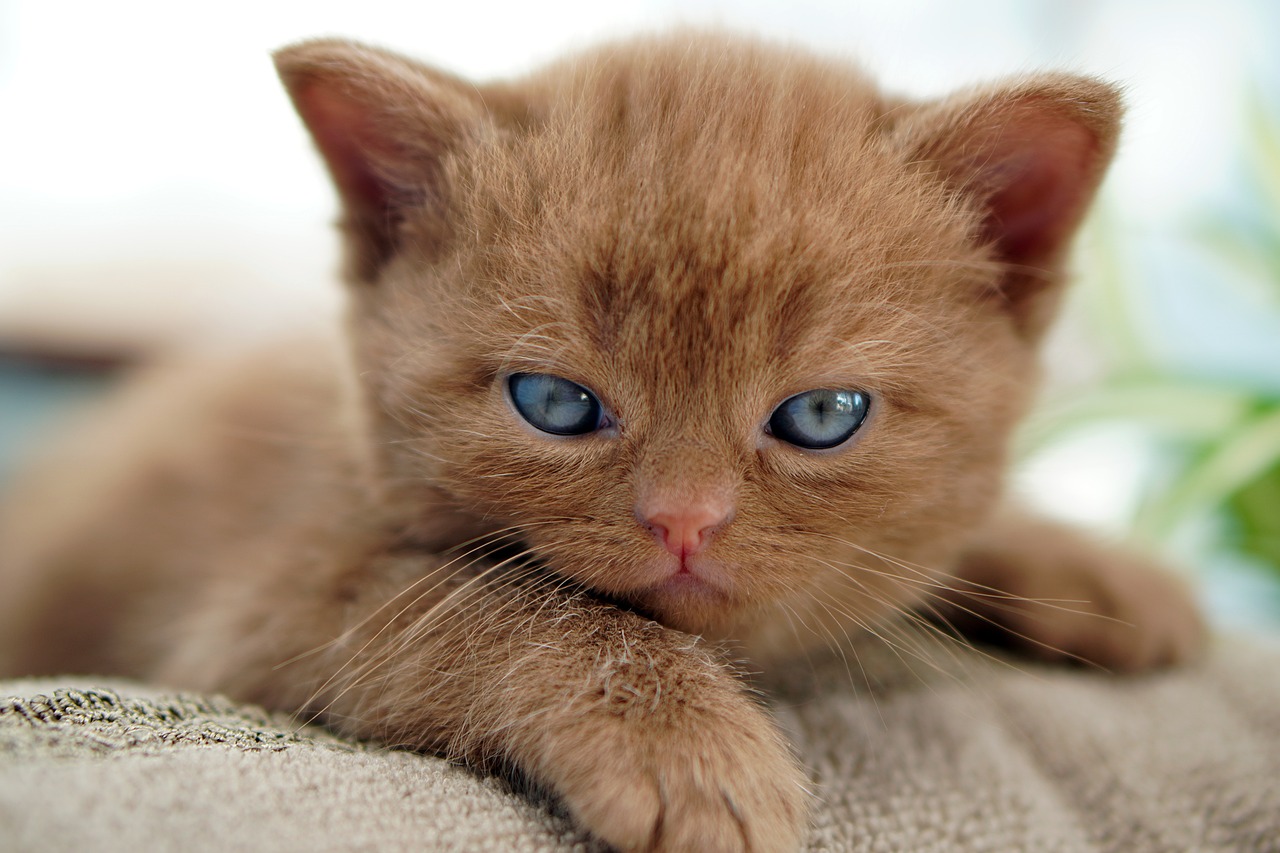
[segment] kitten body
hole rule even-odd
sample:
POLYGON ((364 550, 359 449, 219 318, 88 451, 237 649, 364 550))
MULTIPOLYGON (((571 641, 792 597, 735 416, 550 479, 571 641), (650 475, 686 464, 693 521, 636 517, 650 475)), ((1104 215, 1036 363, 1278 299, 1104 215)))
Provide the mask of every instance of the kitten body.
POLYGON ((334 40, 301 44, 277 55, 282 77, 343 198, 350 314, 345 336, 288 342, 232 362, 156 367, 99 415, 89 438, 38 475, 9 501, 0 548, 5 594, 0 662, 8 672, 111 671, 211 690, 322 717, 349 733, 517 770, 557 793, 581 824, 622 849, 785 851, 802 843, 809 800, 803 772, 730 661, 772 664, 916 609, 998 620, 1037 651, 1129 670, 1183 659, 1197 646, 1201 626, 1183 590, 1140 558, 1103 550, 1064 529, 997 510, 1008 439, 1034 387, 1036 346, 1059 298, 1061 255, 1111 156, 1120 116, 1116 92, 1092 79, 1048 75, 918 104, 887 98, 853 69, 726 36, 680 35, 613 46, 554 65, 521 81, 478 86, 385 52, 334 40), (871 403, 849 441, 816 450, 783 440, 773 417, 783 403, 817 389, 856 391, 871 403), (512 376, 559 376, 598 403, 599 423, 574 436, 540 431, 517 402, 512 376), (1068 589, 1083 604, 1064 613, 1015 598, 1055 599, 1068 589))

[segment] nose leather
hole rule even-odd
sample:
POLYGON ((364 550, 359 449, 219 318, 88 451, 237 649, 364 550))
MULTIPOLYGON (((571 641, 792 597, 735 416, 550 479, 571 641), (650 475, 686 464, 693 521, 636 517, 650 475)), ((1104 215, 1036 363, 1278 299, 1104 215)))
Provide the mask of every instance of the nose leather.
POLYGON ((671 553, 681 559, 701 551, 707 546, 715 532, 728 522, 732 513, 730 502, 707 496, 691 501, 676 503, 663 502, 638 510, 637 514, 642 524, 649 528, 662 546, 671 553))

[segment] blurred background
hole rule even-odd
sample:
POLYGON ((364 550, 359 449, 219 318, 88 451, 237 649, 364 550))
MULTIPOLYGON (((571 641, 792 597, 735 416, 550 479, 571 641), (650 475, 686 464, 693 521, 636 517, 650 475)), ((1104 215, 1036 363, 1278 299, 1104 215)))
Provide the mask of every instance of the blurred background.
POLYGON ((862 63, 892 90, 924 97, 993 77, 1057 68, 1095 74, 1125 85, 1130 107, 1125 139, 1097 210, 1081 237, 1076 265, 1080 280, 1049 354, 1049 378, 1042 404, 1022 437, 1017 488, 1046 510, 1113 536, 1145 540, 1196 578, 1215 622, 1232 630, 1280 632, 1280 5, 1262 0, 992 0, 962 4, 937 0, 526 2, 224 2, 201 6, 148 0, 66 3, 0 0, 0 485, 64 410, 103 392, 122 365, 173 346, 232 347, 291 326, 326 322, 338 309, 333 197, 320 166, 273 75, 268 52, 283 44, 311 36, 342 35, 388 46, 477 78, 511 75, 597 38, 680 23, 713 24, 789 40, 862 63))

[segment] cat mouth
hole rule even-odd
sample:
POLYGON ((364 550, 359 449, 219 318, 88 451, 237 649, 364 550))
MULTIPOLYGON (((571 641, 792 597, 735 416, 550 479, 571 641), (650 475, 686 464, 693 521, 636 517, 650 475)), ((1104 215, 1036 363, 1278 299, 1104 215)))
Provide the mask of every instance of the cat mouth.
POLYGON ((717 583, 703 574, 683 568, 661 581, 651 590, 665 595, 678 596, 697 596, 704 597, 713 596, 728 600, 729 596, 725 590, 717 583))
POLYGON ((658 576, 629 597, 640 608, 664 624, 682 630, 699 631, 723 621, 736 611, 738 602, 728 567, 711 560, 686 557, 662 562, 652 573, 658 576))
POLYGON ((655 585, 657 588, 688 591, 692 594, 702 594, 698 591, 715 592, 727 598, 733 587, 732 577, 727 567, 718 561, 701 554, 693 554, 680 557, 672 557, 659 563, 658 570, 661 576, 655 585))

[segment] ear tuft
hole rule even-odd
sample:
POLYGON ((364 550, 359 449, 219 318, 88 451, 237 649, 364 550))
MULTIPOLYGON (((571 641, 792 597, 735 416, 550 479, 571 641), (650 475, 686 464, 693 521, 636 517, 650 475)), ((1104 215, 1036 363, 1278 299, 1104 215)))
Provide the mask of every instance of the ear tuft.
POLYGON ((280 78, 328 167, 342 203, 351 278, 370 282, 400 246, 403 223, 411 210, 446 221, 450 199, 445 163, 448 157, 471 143, 486 126, 486 114, 476 90, 461 80, 384 51, 340 40, 319 40, 283 48, 274 57, 280 78))

